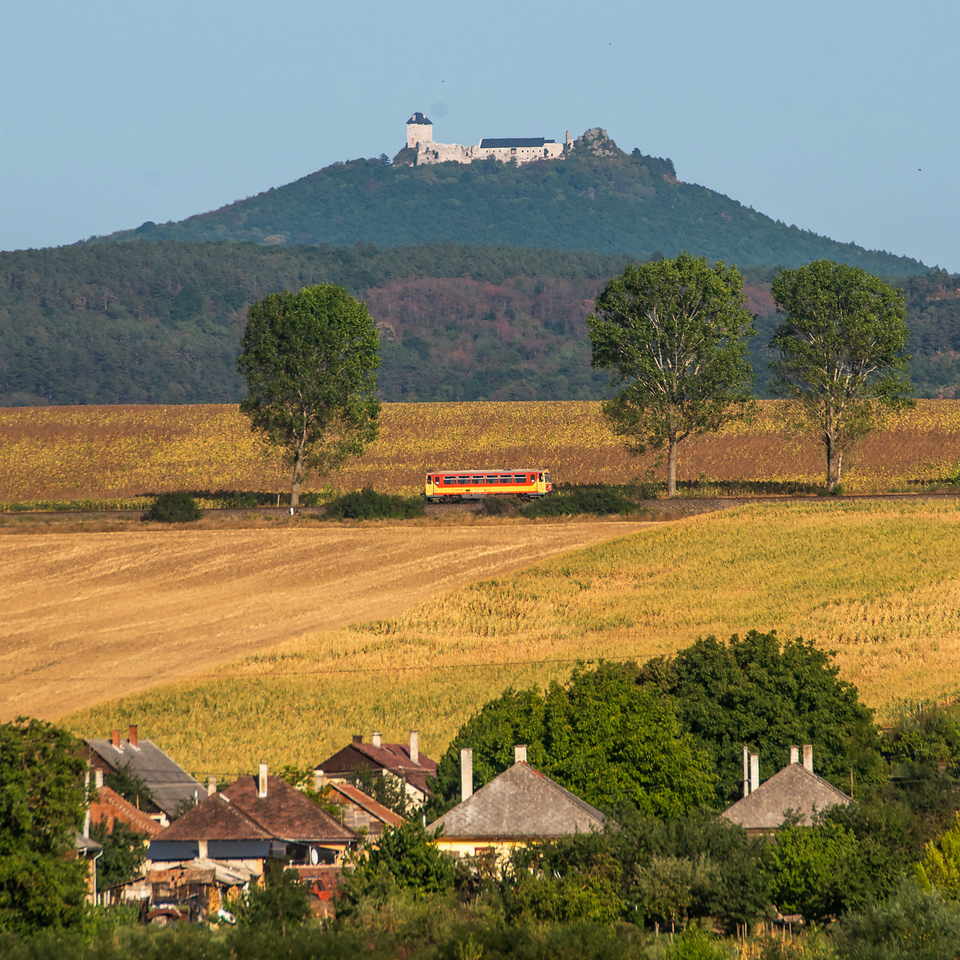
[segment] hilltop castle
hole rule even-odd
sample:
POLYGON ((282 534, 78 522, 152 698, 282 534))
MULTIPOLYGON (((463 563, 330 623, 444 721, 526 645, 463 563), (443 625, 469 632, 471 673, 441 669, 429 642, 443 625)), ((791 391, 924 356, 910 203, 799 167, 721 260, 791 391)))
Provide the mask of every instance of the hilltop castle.
POLYGON ((569 129, 564 144, 542 138, 522 138, 482 139, 478 145, 443 144, 434 142, 432 122, 422 113, 416 111, 407 122, 407 148, 416 151, 415 165, 449 162, 468 164, 474 160, 491 158, 503 162, 526 163, 544 159, 561 159, 574 148, 569 129))

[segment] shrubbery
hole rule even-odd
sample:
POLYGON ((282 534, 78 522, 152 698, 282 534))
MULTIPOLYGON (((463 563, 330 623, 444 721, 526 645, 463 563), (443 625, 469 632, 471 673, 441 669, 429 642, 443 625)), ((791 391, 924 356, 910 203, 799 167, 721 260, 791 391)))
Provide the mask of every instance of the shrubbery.
POLYGON ((381 519, 407 519, 424 516, 424 500, 420 497, 407 498, 397 495, 379 493, 371 487, 365 487, 362 491, 345 494, 326 504, 324 516, 328 519, 358 519, 362 520, 381 519))
POLYGON ((182 492, 167 492, 159 495, 151 506, 143 515, 141 519, 145 521, 155 521, 169 523, 176 523, 197 521, 204 513, 197 503, 189 494, 182 492))
POLYGON ((625 495, 620 487, 598 484, 564 484, 558 485, 553 493, 523 508, 520 512, 525 517, 541 517, 584 514, 603 515, 639 513, 643 511, 643 507, 625 495))

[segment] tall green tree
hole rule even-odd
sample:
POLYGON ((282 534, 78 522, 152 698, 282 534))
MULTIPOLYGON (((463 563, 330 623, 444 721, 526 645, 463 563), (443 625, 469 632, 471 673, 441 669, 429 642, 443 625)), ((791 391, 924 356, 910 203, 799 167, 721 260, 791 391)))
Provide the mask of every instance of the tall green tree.
POLYGON ((816 772, 841 788, 848 785, 852 768, 858 783, 882 778, 880 743, 871 710, 861 703, 855 686, 841 679, 829 654, 801 638, 781 642, 776 633, 750 632, 742 638, 734 634, 727 642, 711 637, 701 638, 669 659, 655 658, 641 668, 641 679, 654 685, 673 698, 681 724, 712 757, 718 774, 718 795, 732 801, 742 790, 742 751, 744 744, 759 752, 763 780, 787 765, 789 745, 813 744, 816 772))
POLYGON ((298 507, 301 484, 310 470, 324 476, 340 467, 348 457, 359 455, 377 435, 380 404, 376 397, 376 370, 379 366, 379 336, 367 308, 335 284, 322 284, 301 289, 298 293, 283 292, 271 294, 251 306, 237 366, 247 382, 248 394, 241 404, 241 411, 250 418, 253 429, 261 431, 270 443, 281 448, 291 468, 291 507, 298 507))
POLYGON ((678 721, 672 701, 658 690, 638 684, 639 669, 635 663, 600 663, 595 669, 577 668, 566 685, 554 683, 542 695, 538 690, 509 691, 487 704, 462 727, 439 763, 432 814, 439 814, 460 801, 460 748, 473 748, 474 783, 477 789, 514 763, 514 744, 527 744, 528 762, 586 801, 617 816, 626 808, 658 816, 676 816, 714 800, 713 777, 706 757, 678 721))
POLYGON ((826 456, 826 485, 832 493, 841 477, 843 455, 875 426, 880 412, 905 407, 912 388, 907 373, 908 356, 904 352, 909 337, 903 293, 865 270, 821 259, 800 268, 780 270, 773 280, 772 293, 779 310, 788 317, 776 330, 770 344, 778 355, 772 363, 773 387, 798 404, 807 429, 824 445, 826 456))
POLYGON ((80 742, 67 731, 40 720, 22 718, 0 726, 0 929, 25 932, 45 927, 60 928, 80 924, 84 914, 87 864, 76 858, 75 833, 81 828, 84 814, 83 776, 87 763, 81 758, 80 742))
POLYGON ((614 371, 612 385, 623 386, 617 397, 603 403, 603 413, 630 450, 642 454, 647 448, 667 450, 667 496, 675 496, 678 444, 688 437, 714 432, 730 421, 747 416, 751 409, 752 371, 747 359, 746 341, 755 334, 738 270, 719 262, 710 268, 706 260, 683 253, 675 259, 628 266, 622 275, 612 279, 595 302, 595 311, 587 320, 593 351, 593 366, 614 371))

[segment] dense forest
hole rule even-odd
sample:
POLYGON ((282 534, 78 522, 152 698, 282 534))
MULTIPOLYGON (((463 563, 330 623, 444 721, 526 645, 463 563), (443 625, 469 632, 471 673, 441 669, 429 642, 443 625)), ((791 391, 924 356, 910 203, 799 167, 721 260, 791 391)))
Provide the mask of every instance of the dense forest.
POLYGON ((403 150, 392 163, 386 157, 337 163, 287 185, 177 223, 151 223, 101 239, 106 242, 139 239, 196 242, 243 240, 270 245, 374 243, 382 247, 416 245, 441 240, 473 245, 514 245, 648 257, 656 253, 672 257, 684 251, 729 263, 792 266, 823 258, 849 263, 881 275, 901 277, 923 272, 925 266, 917 261, 838 242, 774 220, 710 189, 678 180, 672 161, 623 151, 601 131, 577 139, 573 152, 564 161, 543 161, 517 166, 490 160, 465 165, 450 163, 418 167, 407 164, 403 150))
MULTIPOLYGON (((237 402, 244 390, 235 365, 248 304, 272 291, 326 281, 338 283, 365 300, 381 332, 380 391, 386 401, 455 400, 590 399, 604 396, 606 376, 592 370, 585 319, 607 278, 622 271, 631 258, 525 248, 475 247, 445 243, 381 250, 372 245, 267 246, 250 243, 196 244, 144 241, 119 244, 91 244, 0 254, 0 405, 237 402)), ((907 296, 913 358, 911 372, 919 396, 954 396, 960 386, 960 278, 937 271, 898 280, 907 296)), ((751 353, 760 392, 764 395, 768 342, 777 318, 769 291, 772 269, 743 269, 758 330, 751 353)))

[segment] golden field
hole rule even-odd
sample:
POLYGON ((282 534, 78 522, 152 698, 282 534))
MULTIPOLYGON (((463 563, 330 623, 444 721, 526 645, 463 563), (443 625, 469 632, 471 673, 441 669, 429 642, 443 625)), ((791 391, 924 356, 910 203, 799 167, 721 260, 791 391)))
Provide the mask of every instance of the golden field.
POLYGON ((261 757, 273 764, 311 765, 355 734, 381 728, 387 741, 404 740, 409 729, 420 729, 422 749, 436 758, 470 714, 508 686, 520 687, 565 678, 577 660, 648 657, 672 652, 705 635, 776 629, 785 637, 802 635, 836 652, 842 676, 858 685, 863 699, 887 717, 903 699, 950 698, 960 686, 960 511, 953 499, 876 502, 808 501, 746 506, 666 524, 637 524, 635 533, 563 555, 523 570, 436 594, 397 616, 301 636, 188 681, 172 684, 75 712, 67 721, 74 730, 101 735, 135 721, 197 774, 248 772, 261 757))
MULTIPOLYGON (((78 499, 117 506, 142 507, 144 495, 168 490, 288 492, 286 469, 276 455, 257 441, 235 405, 0 408, 0 505, 78 499)), ((416 494, 428 469, 534 465, 547 467, 558 482, 625 482, 637 477, 663 477, 663 468, 652 454, 638 460, 628 456, 604 423, 597 402, 534 402, 518 403, 387 404, 383 408, 380 436, 364 455, 331 480, 339 490, 359 489, 368 484, 384 491, 416 494)), ((687 440, 680 448, 679 480, 820 485, 824 470, 822 449, 790 431, 789 411, 782 401, 761 401, 756 422, 731 427, 718 436, 687 440)), ((848 493, 899 490, 956 476, 960 459, 960 400, 927 400, 871 435, 845 459, 843 483, 848 493)), ((322 490, 323 482, 317 479, 305 489, 322 490)))
MULTIPOLYGON (((8 695, 6 712, 33 703, 88 736, 134 723, 198 775, 247 772, 262 758, 273 764, 310 765, 354 734, 380 728, 387 740, 403 740, 415 726, 425 752, 437 757, 469 714, 505 688, 565 678, 577 659, 648 657, 677 650, 703 635, 774 629, 835 649, 841 672, 884 717, 904 699, 951 698, 960 688, 960 513, 953 498, 858 501, 804 497, 787 502, 755 504, 667 523, 538 521, 453 516, 396 524, 321 525, 296 518, 244 527, 207 519, 190 528, 146 531, 137 523, 104 528, 0 524, 0 687, 8 695)), ((235 406, 0 409, 0 505, 66 500, 138 507, 146 494, 172 489, 286 491, 285 469, 252 436, 235 406)), ((621 482, 663 474, 653 458, 632 460, 605 428, 597 403, 386 405, 378 441, 334 481, 339 488, 416 493, 428 468, 531 464, 546 466, 558 482, 621 482)), ((815 487, 822 482, 821 450, 790 431, 788 410, 779 402, 762 402, 756 422, 681 446, 680 476, 708 491, 756 490, 757 485, 815 487)), ((870 436, 847 461, 843 483, 848 492, 912 491, 957 477, 960 460, 960 401, 920 401, 916 408, 870 436)))

